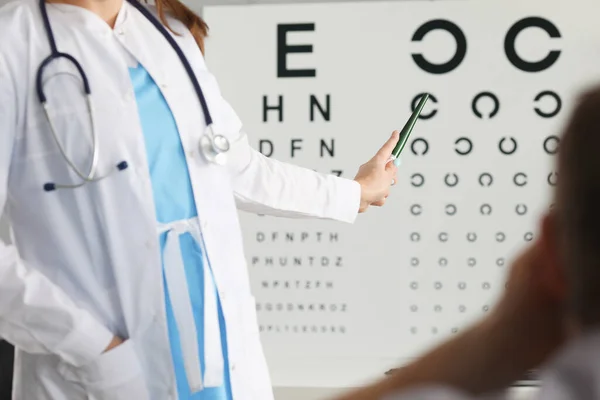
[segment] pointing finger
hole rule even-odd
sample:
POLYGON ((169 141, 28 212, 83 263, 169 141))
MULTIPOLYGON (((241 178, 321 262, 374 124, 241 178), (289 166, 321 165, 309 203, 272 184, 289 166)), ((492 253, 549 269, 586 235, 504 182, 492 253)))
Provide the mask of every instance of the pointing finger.
POLYGON ((381 148, 376 155, 375 158, 381 162, 385 163, 389 160, 393 150, 397 143, 399 139, 399 131, 394 131, 392 135, 388 140, 381 148))

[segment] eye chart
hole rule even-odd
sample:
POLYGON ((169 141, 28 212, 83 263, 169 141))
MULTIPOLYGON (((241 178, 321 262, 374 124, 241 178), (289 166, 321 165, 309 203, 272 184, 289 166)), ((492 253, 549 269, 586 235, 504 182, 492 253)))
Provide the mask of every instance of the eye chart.
POLYGON ((510 260, 536 235, 538 219, 550 205, 552 189, 558 178, 553 163, 560 141, 558 136, 581 89, 600 80, 600 32, 597 28, 600 2, 586 0, 556 1, 415 1, 206 8, 204 15, 211 28, 206 60, 219 81, 224 95, 241 116, 253 145, 267 156, 352 179, 360 165, 372 157, 393 130, 401 128, 424 91, 432 95, 402 156, 398 182, 384 209, 372 209, 351 226, 328 221, 290 220, 242 214, 246 251, 263 341, 275 386, 348 386, 382 376, 387 369, 405 363, 437 343, 464 329, 491 309, 503 290, 510 260))

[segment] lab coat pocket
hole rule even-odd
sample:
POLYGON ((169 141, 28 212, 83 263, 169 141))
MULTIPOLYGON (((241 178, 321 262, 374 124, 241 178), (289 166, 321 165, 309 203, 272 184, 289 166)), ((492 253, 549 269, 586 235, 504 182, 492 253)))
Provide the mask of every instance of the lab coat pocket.
POLYGON ((103 354, 90 364, 78 368, 65 364, 59 365, 59 371, 66 380, 79 383, 86 391, 89 400, 148 400, 150 397, 140 364, 132 342, 128 340, 119 346, 103 354))

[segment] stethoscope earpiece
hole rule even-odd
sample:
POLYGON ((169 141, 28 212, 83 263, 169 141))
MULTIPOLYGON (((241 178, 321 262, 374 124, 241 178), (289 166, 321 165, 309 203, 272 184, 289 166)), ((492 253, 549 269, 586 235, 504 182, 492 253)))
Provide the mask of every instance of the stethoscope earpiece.
MULTIPOLYGON (((50 182, 43 185, 43 189, 47 192, 52 192, 58 189, 74 189, 82 186, 87 183, 97 182, 109 176, 112 172, 116 172, 116 171, 112 171, 102 176, 94 176, 90 178, 86 179, 81 183, 74 185, 70 185, 58 184, 50 182)), ((121 161, 116 167, 117 171, 122 171, 126 170, 129 166, 127 161, 121 161)))

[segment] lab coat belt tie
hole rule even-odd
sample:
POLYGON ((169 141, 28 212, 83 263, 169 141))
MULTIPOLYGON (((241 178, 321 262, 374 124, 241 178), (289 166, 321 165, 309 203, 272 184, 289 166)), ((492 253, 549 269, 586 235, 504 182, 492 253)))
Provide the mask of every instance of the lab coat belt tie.
POLYGON ((223 385, 224 364, 220 332, 217 298, 212 272, 205 252, 200 228, 197 218, 158 225, 159 234, 167 233, 164 254, 164 270, 167 289, 172 305, 173 312, 179 334, 185 369, 188 382, 192 393, 200 391, 207 387, 219 387, 223 385), (204 276, 204 352, 205 368, 204 379, 202 375, 198 345, 198 336, 183 259, 180 246, 180 236, 189 232, 202 250, 204 254, 203 272, 204 276))

